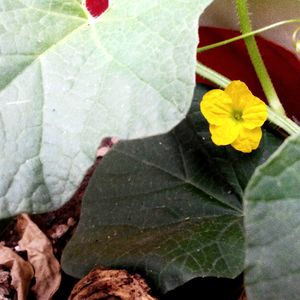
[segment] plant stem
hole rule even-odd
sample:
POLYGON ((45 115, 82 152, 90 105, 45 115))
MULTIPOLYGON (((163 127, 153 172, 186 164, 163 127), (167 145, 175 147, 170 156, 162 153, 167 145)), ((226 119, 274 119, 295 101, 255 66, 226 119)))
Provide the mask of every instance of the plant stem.
POLYGON ((300 43, 299 39, 297 42, 297 36, 300 31, 300 27, 298 28, 294 31, 294 32, 292 37, 295 48, 297 53, 300 53, 300 43))
POLYGON ((300 133, 300 127, 294 122, 286 116, 279 115, 270 108, 268 106, 268 120, 272 123, 278 126, 283 129, 288 133, 291 135, 294 134, 300 133))
MULTIPOLYGON (((268 118, 270 122, 276 125, 285 130, 288 134, 292 135, 293 134, 299 134, 300 132, 300 127, 285 115, 278 114, 278 112, 274 111, 272 108, 268 107, 268 118)), ((231 80, 215 71, 206 66, 201 63, 197 62, 196 68, 196 72, 197 74, 223 88, 226 88, 227 86, 231 81, 231 80)))
MULTIPOLYGON (((273 111, 280 115, 284 116, 285 114, 284 109, 277 95, 273 85, 270 77, 265 66, 256 43, 254 36, 250 36, 244 39, 248 52, 257 75, 259 79, 269 104, 273 111)), ((247 4, 247 0, 236 0, 236 6, 240 23, 241 32, 244 34, 251 32, 252 30, 251 22, 249 16, 247 4)))
POLYGON ((199 62, 197 62, 196 67, 196 73, 208 80, 223 88, 225 88, 231 81, 227 78, 219 73, 206 66, 199 62))
POLYGON ((287 25, 285 24, 300 22, 300 19, 289 19, 291 20, 286 20, 275 23, 259 29, 240 35, 233 38, 232 38, 222 41, 212 44, 198 48, 197 51, 199 53, 215 48, 226 45, 233 42, 249 37, 274 28, 283 25, 287 25))

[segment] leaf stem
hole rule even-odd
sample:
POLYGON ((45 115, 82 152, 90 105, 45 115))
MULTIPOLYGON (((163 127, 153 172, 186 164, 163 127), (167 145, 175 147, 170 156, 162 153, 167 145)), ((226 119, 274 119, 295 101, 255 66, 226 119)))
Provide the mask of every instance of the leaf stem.
POLYGON ((217 72, 199 62, 197 62, 196 67, 196 73, 208 80, 223 88, 224 88, 231 82, 230 79, 229 79, 217 72))
POLYGON ((274 28, 280 26, 292 23, 300 22, 300 19, 289 19, 291 20, 286 20, 275 23, 264 27, 238 36, 225 40, 212 44, 198 48, 197 51, 199 53, 215 48, 226 45, 233 42, 249 37, 274 28))
MULTIPOLYGON (((252 63, 255 69, 257 75, 259 79, 264 92, 271 108, 275 112, 279 115, 285 116, 284 109, 278 97, 262 58, 255 40, 255 36, 247 36, 244 40, 252 63)), ((241 33, 246 34, 252 32, 252 28, 247 5, 247 0, 236 0, 236 6, 239 19, 240 23, 241 33)))
MULTIPOLYGON (((284 115, 278 114, 278 112, 273 110, 272 108, 268 107, 268 118, 270 122, 278 126, 286 131, 289 135, 300 133, 300 127, 294 122, 286 116, 284 115)), ((196 73, 206 79, 210 81, 223 88, 226 88, 227 86, 231 81, 231 80, 215 71, 206 66, 199 62, 197 62, 196 67, 196 73)))
POLYGON ((291 135, 300 133, 300 127, 294 122, 286 116, 282 116, 277 114, 277 112, 274 112, 269 106, 268 108, 268 120, 272 123, 278 126, 283 129, 288 133, 291 135))
POLYGON ((297 36, 300 31, 300 27, 298 27, 294 32, 292 37, 294 45, 295 48, 297 53, 300 53, 300 42, 298 39, 297 41, 297 36))

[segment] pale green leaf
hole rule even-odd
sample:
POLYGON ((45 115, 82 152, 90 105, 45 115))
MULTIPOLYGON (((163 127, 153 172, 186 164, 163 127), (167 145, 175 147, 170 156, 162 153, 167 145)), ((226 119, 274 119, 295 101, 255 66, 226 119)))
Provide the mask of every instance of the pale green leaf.
POLYGON ((147 136, 167 131, 183 119, 190 105, 194 86, 195 52, 198 41, 197 29, 199 16, 211 0, 196 1, 192 0, 111 0, 109 9, 97 20, 90 18, 78 0, 0 0, 0 202, 0 217, 4 218, 24 211, 36 213, 56 208, 69 199, 78 186, 88 167, 93 163, 97 147, 103 137, 112 136, 131 138, 147 136))
POLYGON ((266 163, 257 169, 246 190, 245 195, 245 218, 246 240, 246 272, 245 276, 248 298, 250 300, 271 300, 278 299, 283 300, 298 299, 300 294, 300 195, 299 189, 300 185, 300 136, 295 136, 288 139, 274 154, 266 163))

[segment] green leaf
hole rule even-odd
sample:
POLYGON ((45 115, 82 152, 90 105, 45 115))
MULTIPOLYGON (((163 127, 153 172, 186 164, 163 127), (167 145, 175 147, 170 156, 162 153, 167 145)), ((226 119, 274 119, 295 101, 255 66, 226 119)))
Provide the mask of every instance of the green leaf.
POLYGON ((96 265, 111 267, 124 267, 147 275, 163 291, 169 290, 197 276, 211 276, 234 277, 242 272, 244 264, 244 251, 241 203, 243 188, 257 165, 264 161, 272 151, 278 147, 281 141, 269 134, 265 134, 264 142, 258 151, 248 154, 241 154, 229 147, 217 147, 211 143, 208 130, 208 125, 199 113, 199 101, 207 90, 199 86, 195 92, 195 100, 187 118, 169 133, 151 138, 119 142, 103 159, 93 175, 83 201, 82 213, 78 229, 63 254, 63 270, 75 277, 81 277, 96 265))
POLYGON ((195 54, 198 41, 198 17, 211 0, 138 0, 111 0, 109 9, 98 19, 92 19, 82 5, 80 0, 0 0, 0 6, 0 209, 0 219, 23 212, 42 212, 59 207, 74 193, 88 168, 94 162, 96 150, 102 139, 107 136, 117 136, 128 139, 152 135, 168 131, 184 118, 190 105, 194 86, 195 54))
POLYGON ((300 288, 298 283, 300 279, 300 195, 299 191, 300 181, 300 136, 295 136, 289 138, 274 154, 264 165, 257 169, 246 190, 245 195, 245 212, 246 244, 246 271, 245 278, 249 300, 272 300, 276 299, 285 300, 295 299, 299 298, 300 288))

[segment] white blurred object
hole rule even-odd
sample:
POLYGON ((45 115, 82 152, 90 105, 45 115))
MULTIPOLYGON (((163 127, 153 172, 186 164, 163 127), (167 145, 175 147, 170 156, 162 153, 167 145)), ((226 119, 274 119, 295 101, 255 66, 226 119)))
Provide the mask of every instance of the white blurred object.
MULTIPOLYGON (((300 0, 249 0, 249 10, 251 14, 250 16, 252 21, 253 30, 261 28, 271 24, 277 22, 289 19, 300 19, 300 0)), ((205 10, 200 19, 200 25, 205 26, 217 27, 230 29, 239 30, 239 24, 235 8, 235 1, 231 0, 216 0, 205 10)), ((296 54, 295 47, 293 40, 293 32, 299 27, 299 23, 292 23, 294 24, 283 25, 259 34, 263 37, 280 45, 296 54)))

